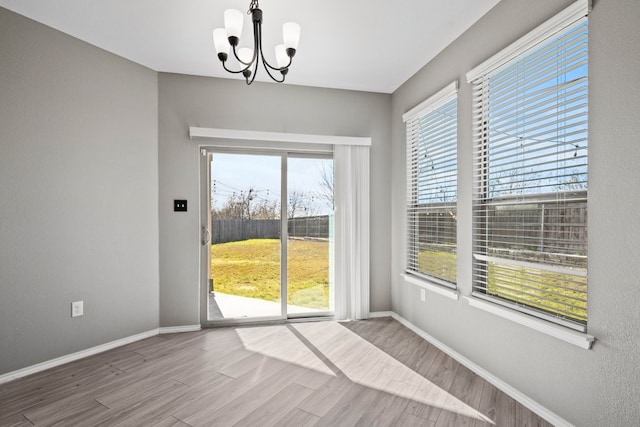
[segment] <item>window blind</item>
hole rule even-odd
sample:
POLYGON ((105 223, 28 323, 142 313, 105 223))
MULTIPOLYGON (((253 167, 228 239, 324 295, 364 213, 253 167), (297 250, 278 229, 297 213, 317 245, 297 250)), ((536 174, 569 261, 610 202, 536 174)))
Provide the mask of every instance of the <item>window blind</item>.
POLYGON ((582 331, 587 328, 587 181, 588 139, 587 135, 588 53, 588 23, 584 13, 577 13, 575 4, 570 18, 556 24, 555 31, 546 30, 539 40, 528 40, 528 48, 515 56, 511 51, 509 60, 479 73, 471 71, 473 90, 474 181, 473 191, 473 295, 582 331))
POLYGON ((407 272, 420 276, 445 286, 455 288, 457 269, 456 243, 457 233, 457 81, 444 89, 404 116, 406 122, 407 138, 407 272))

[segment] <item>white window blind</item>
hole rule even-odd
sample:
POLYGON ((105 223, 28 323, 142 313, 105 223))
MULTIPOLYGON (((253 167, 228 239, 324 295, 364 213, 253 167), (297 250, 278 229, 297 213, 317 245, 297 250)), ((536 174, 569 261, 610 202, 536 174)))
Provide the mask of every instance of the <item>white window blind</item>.
POLYGON ((552 20, 553 25, 545 24, 535 37, 528 35, 513 48, 482 65, 468 74, 473 86, 474 178, 473 205, 473 295, 542 318, 582 331, 586 330, 587 314, 587 139, 588 39, 587 2, 578 2, 552 20))
POLYGON ((406 122, 407 140, 407 273, 423 276, 439 284, 455 289, 457 270, 456 240, 457 235, 457 82, 454 82, 403 116, 406 122))

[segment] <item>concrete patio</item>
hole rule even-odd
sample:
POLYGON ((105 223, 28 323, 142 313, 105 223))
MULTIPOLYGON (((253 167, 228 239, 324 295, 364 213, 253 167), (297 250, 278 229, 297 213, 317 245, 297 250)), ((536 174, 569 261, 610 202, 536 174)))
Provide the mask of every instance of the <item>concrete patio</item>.
MULTIPOLYGON (((234 295, 216 292, 214 293, 209 293, 208 303, 208 319, 213 321, 217 320, 236 319, 258 318, 263 317, 276 317, 281 315, 281 303, 234 295)), ((324 313, 326 311, 293 305, 288 305, 287 310, 289 314, 301 314, 324 313)))

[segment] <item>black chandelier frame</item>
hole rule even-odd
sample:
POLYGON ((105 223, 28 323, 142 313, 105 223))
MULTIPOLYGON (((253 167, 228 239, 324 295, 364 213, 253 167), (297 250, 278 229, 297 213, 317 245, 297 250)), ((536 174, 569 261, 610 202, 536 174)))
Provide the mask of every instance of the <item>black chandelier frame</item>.
POLYGON ((289 59, 288 65, 281 67, 276 67, 271 65, 264 56, 262 44, 262 28, 263 12, 259 7, 258 0, 251 0, 248 12, 252 17, 254 43, 253 56, 250 62, 243 61, 239 56, 236 49, 239 43, 239 37, 233 36, 228 36, 228 41, 234 56, 238 62, 245 67, 237 71, 228 68, 226 63, 229 55, 224 52, 217 53, 217 55, 226 71, 233 74, 242 74, 245 78, 247 85, 251 85, 256 78, 259 63, 261 62, 270 78, 276 82, 283 83, 288 72, 294 56, 296 52, 296 48, 286 48, 286 53, 289 59), (275 77, 272 71, 279 71, 281 74, 281 79, 275 77))

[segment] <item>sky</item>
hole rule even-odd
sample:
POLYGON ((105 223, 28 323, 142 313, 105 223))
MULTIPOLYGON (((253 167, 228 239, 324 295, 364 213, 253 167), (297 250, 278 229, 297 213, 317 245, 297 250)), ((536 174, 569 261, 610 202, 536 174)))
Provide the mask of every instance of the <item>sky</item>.
MULTIPOLYGON (((273 201, 278 201, 281 193, 281 180, 280 176, 281 160, 280 156, 214 153, 211 170, 211 184, 214 207, 219 208, 235 193, 246 192, 253 187, 258 198, 273 201)), ((287 159, 288 173, 288 193, 295 191, 303 193, 307 196, 305 200, 315 215, 329 214, 329 209, 326 203, 316 196, 322 190, 321 181, 322 166, 329 171, 333 159, 308 158, 300 158, 292 157, 287 159)))

